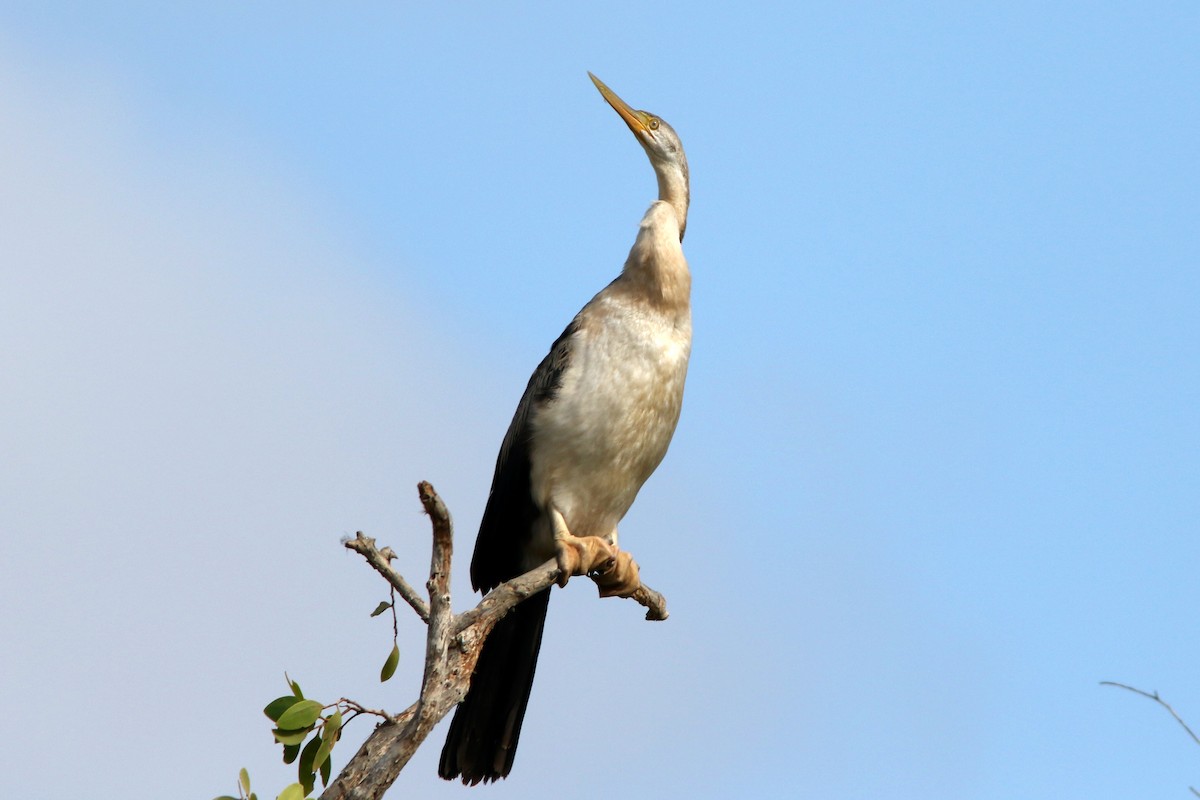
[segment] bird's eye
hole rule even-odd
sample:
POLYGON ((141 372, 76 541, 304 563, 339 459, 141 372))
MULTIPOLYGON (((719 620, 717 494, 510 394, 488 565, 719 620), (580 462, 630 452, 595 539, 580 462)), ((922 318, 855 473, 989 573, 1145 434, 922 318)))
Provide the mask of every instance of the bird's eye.
POLYGON ((652 130, 657 130, 660 124, 658 118, 650 117, 648 121, 648 127, 652 130))

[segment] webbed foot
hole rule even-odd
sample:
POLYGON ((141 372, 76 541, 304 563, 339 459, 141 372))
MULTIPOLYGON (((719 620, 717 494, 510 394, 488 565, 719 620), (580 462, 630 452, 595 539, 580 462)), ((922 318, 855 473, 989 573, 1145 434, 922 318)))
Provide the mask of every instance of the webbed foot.
POLYGON ((592 576, 599 589, 600 597, 630 597, 641 586, 640 573, 638 566, 628 551, 618 551, 610 568, 592 576))
POLYGON ((604 539, 597 536, 577 537, 568 534, 555 538, 555 556, 559 569, 557 582, 560 587, 565 587, 570 577, 595 573, 606 573, 612 570, 619 556, 615 548, 604 539))

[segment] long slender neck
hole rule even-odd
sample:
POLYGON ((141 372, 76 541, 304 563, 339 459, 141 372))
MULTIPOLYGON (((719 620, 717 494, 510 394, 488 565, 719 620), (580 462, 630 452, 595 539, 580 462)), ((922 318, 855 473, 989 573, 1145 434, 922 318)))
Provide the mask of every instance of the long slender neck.
POLYGON ((681 235, 678 225, 679 212, 670 201, 658 201, 651 204, 642 219, 637 236, 626 261, 621 276, 604 291, 624 295, 682 319, 687 318, 689 313, 691 278, 681 245, 681 235))
POLYGON ((681 164, 672 162, 664 163, 652 163, 656 173, 659 190, 659 200, 667 202, 674 208, 678 222, 680 242, 682 241, 686 228, 687 218, 690 200, 689 179, 686 162, 681 164))

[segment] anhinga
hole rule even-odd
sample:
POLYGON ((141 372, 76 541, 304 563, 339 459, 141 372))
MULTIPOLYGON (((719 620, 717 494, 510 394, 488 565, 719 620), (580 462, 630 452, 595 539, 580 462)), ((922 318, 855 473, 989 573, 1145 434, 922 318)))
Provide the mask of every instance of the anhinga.
MULTIPOLYGON (((638 570, 628 553, 618 549, 617 527, 644 483, 664 457, 679 418, 691 344, 690 273, 681 247, 689 205, 689 172, 683 148, 674 130, 658 116, 632 108, 589 72, 598 90, 627 124, 646 153, 657 176, 658 198, 647 210, 621 274, 581 309, 532 374, 501 446, 471 565, 472 586, 483 593, 555 557, 563 586, 571 575, 597 574, 604 595, 628 595, 639 585, 638 570)), ((483 647, 467 695, 456 711, 441 757, 439 775, 473 784, 504 778, 511 770, 534 675, 550 593, 548 589, 524 601, 496 625, 483 647)))

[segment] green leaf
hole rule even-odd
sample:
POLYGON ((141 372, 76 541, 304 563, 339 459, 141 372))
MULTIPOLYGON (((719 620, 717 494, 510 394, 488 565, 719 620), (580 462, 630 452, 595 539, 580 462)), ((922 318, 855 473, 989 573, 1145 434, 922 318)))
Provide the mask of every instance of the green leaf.
POLYGON ((276 722, 279 728, 286 731, 293 731, 307 728, 312 725, 320 716, 323 708, 321 703, 313 700, 299 700, 280 715, 276 722))
POLYGON ((277 723, 283 713, 297 703, 301 702, 301 699, 293 695, 288 695, 277 698, 269 703, 264 707, 263 711, 266 716, 273 721, 277 723))
POLYGON ((239 787, 242 794, 247 796, 250 792, 250 779, 246 768, 242 768, 239 773, 239 787))
POLYGON ((378 616, 388 609, 392 607, 392 603, 385 601, 381 601, 378 605, 372 613, 371 611, 370 617, 374 617, 378 616))
POLYGON ((321 766, 320 771, 322 783, 323 786, 327 786, 330 778, 332 759, 327 758, 321 766))
POLYGON ((331 751, 334 743, 333 740, 321 738, 320 746, 314 758, 314 765, 324 771, 325 765, 329 763, 331 751))
POLYGON ((290 764, 294 762, 299 754, 300 750, 300 746, 298 743, 293 745, 285 745, 283 748, 283 762, 286 764, 290 764))
POLYGON ((278 796, 277 800, 304 800, 305 794, 302 786, 298 783, 293 783, 286 787, 278 796))
POLYGON ((299 730, 287 730, 273 729, 272 732, 276 741, 285 746, 298 745, 304 741, 312 729, 311 727, 299 730))
POLYGON ((342 721, 342 716, 339 709, 326 719, 320 736, 321 744, 317 751, 313 762, 316 767, 323 767, 326 763, 333 748, 337 741, 342 721))
POLYGON ((315 783, 315 772, 314 759, 321 744, 321 738, 315 737, 305 746, 298 763, 298 777, 306 793, 311 792, 315 783))
POLYGON ((342 723, 342 715, 340 710, 336 710, 331 716, 327 718, 322 730, 321 738, 325 740, 330 740, 336 742, 342 723))
POLYGON ((303 694, 297 681, 292 681, 285 671, 285 678, 294 695, 303 700, 303 694))
POLYGON ((248 800, 257 800, 257 795, 254 793, 250 793, 248 800))
POLYGON ((398 664, 399 654, 398 644, 394 644, 393 648, 381 670, 380 678, 381 682, 387 682, 394 674, 398 664))
POLYGON ((240 799, 227 795, 223 795, 213 799, 216 800, 238 800, 240 799))

